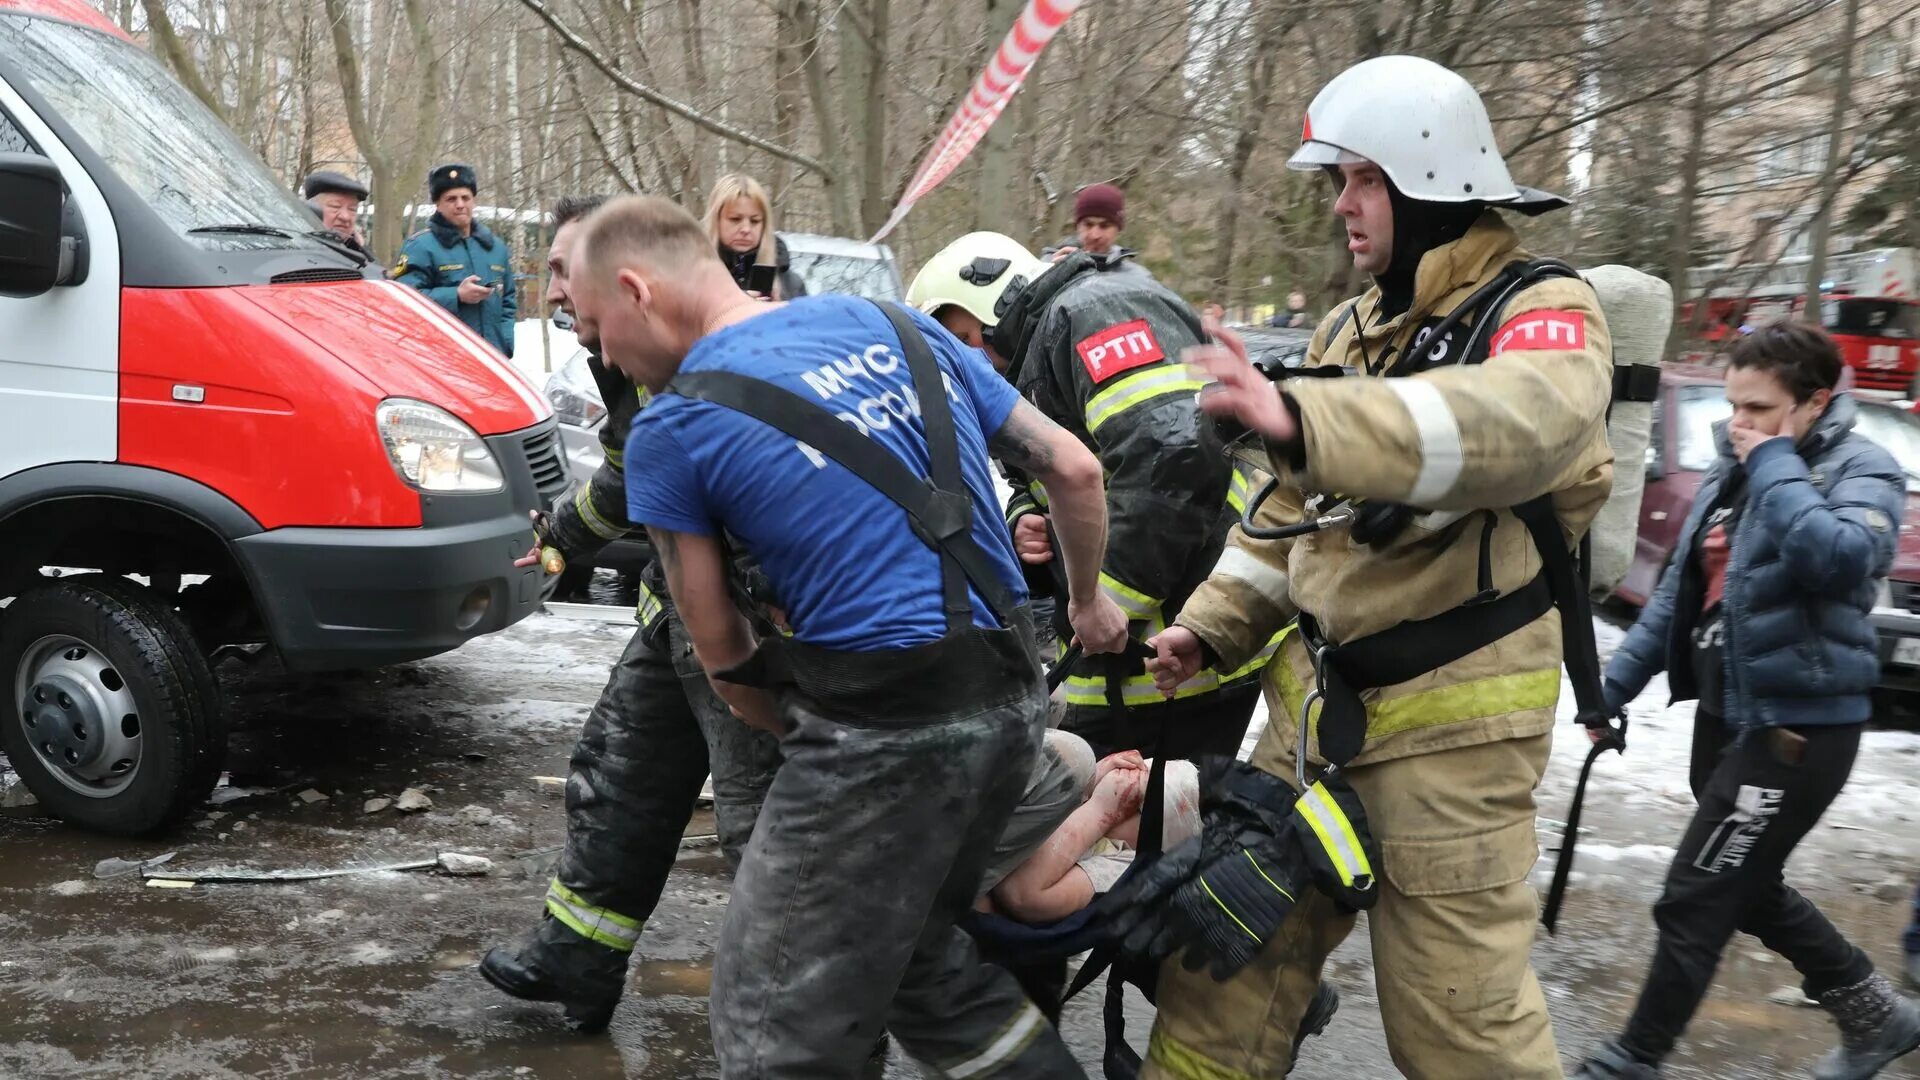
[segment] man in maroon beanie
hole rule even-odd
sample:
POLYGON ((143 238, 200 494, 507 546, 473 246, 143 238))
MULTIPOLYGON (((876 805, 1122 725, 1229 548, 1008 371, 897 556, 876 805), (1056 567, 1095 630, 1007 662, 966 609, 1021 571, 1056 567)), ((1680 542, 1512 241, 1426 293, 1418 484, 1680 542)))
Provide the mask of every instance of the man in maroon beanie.
POLYGON ((1124 226, 1125 194, 1115 185, 1099 183, 1084 187, 1076 197, 1074 209, 1075 226, 1080 248, 1092 254, 1106 256, 1118 247, 1118 236, 1124 226))

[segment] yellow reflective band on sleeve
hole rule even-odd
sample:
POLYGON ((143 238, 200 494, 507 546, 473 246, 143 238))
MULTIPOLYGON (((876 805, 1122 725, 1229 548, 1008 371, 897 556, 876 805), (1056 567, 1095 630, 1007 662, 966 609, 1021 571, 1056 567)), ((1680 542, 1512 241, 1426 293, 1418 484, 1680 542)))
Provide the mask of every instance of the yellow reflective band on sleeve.
POLYGON ((1219 1065, 1167 1033, 1165 1024, 1155 1023, 1151 1034, 1148 1058, 1178 1080, 1257 1080, 1251 1074, 1219 1065))
POLYGON ((643 626, 650 624, 662 611, 662 601, 643 583, 638 583, 637 588, 638 592, 637 621, 643 626))
POLYGON ((547 911, 578 934, 596 943, 621 952, 631 952, 641 935, 643 922, 586 902, 556 878, 551 881, 546 897, 547 911))
POLYGON ((652 399, 653 395, 646 387, 642 386, 636 385, 637 398, 640 404, 643 409, 652 399))
POLYGON ((624 450, 620 449, 613 449, 609 448, 604 450, 604 456, 607 462, 611 464, 614 468, 624 470, 624 450))
POLYGON ((1103 571, 1099 576, 1099 582, 1102 589, 1127 615, 1130 621, 1150 620, 1158 613, 1161 602, 1123 583, 1103 571))
POLYGON ((1118 415, 1142 403, 1168 395, 1197 393, 1205 383, 1196 378, 1182 365, 1169 365, 1149 369, 1120 379, 1102 388, 1088 400, 1084 412, 1087 429, 1090 434, 1118 415))
MULTIPOLYGON (((1248 662, 1231 671, 1221 672, 1214 669, 1204 669, 1175 689, 1174 699, 1179 700, 1215 691, 1223 686, 1257 673, 1274 658, 1285 631, 1281 631, 1248 662)), ((1107 678, 1102 675, 1072 675, 1066 681, 1066 701, 1073 705, 1102 706, 1107 704, 1107 678)), ((1122 686, 1122 702, 1127 708, 1161 703, 1168 700, 1154 684, 1151 675, 1143 673, 1126 678, 1122 686)))
POLYGON ((1251 479, 1245 466, 1236 460, 1232 471, 1229 491, 1227 497, 1227 503, 1237 513, 1244 513, 1251 493, 1251 479))
POLYGON ((1371 865, 1349 819, 1322 783, 1315 782, 1295 805, 1314 832, 1340 875, 1342 884, 1351 887, 1358 877, 1373 877, 1371 865))
POLYGON ((1044 510, 1049 509, 1049 499, 1044 487, 1039 481, 1030 481, 1028 487, 1028 493, 1036 506, 1044 510))
POLYGON ((593 500, 591 484, 577 489, 574 499, 574 505, 582 520, 593 533, 603 539, 609 540, 616 539, 626 534, 627 530, 613 524, 600 512, 593 500))

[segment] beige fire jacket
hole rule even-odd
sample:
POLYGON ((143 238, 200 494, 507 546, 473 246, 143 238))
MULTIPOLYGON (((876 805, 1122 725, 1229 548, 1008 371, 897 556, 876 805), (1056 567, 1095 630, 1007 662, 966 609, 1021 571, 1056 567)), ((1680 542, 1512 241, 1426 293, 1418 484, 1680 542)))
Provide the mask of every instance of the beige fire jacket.
MULTIPOLYGON (((1338 306, 1317 329, 1306 363, 1356 368, 1361 377, 1291 379, 1284 387, 1298 407, 1304 441, 1304 469, 1290 469, 1288 448, 1273 447, 1263 463, 1280 481, 1261 511, 1261 524, 1303 521, 1310 501, 1322 512, 1342 497, 1388 500, 1428 510, 1397 538, 1379 548, 1354 543, 1345 528, 1284 541, 1253 541, 1236 528, 1211 577, 1192 595, 1177 621, 1197 633, 1229 668, 1262 646, 1300 610, 1313 613, 1332 642, 1346 642, 1459 607, 1477 594, 1482 533, 1489 528, 1492 584, 1502 596, 1528 584, 1542 568, 1528 531, 1507 509, 1549 492, 1570 545, 1585 532, 1610 490, 1613 461, 1604 426, 1613 373, 1607 327, 1592 288, 1575 278, 1546 279, 1519 292, 1496 315, 1485 362, 1389 379, 1373 377, 1412 347, 1430 349, 1438 362, 1464 341, 1468 326, 1435 344, 1424 339, 1440 320, 1509 264, 1526 258, 1512 229, 1490 211, 1461 239, 1431 251, 1420 261, 1410 310, 1382 321, 1377 287, 1360 298, 1344 321, 1338 306)), ((1548 731, 1559 694, 1561 649, 1558 613, 1552 611, 1522 630, 1411 682, 1368 692, 1369 741, 1354 765, 1548 731)), ((1290 635, 1266 679, 1273 726, 1287 744, 1313 669, 1298 635, 1290 635)))

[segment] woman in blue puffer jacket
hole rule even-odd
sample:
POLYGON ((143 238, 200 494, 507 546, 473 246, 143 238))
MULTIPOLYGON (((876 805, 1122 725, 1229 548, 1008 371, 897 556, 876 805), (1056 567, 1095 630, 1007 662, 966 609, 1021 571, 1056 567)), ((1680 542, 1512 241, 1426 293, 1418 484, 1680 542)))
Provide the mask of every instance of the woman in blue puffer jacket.
POLYGON ((1660 935, 1648 979, 1625 1032, 1583 1064, 1575 1078, 1654 1078, 1708 989, 1720 956, 1736 930, 1749 933, 1796 965, 1806 993, 1833 1014, 1843 1044, 1815 1065, 1815 1080, 1863 1080, 1920 1044, 1920 1007, 1903 997, 1815 907, 1782 880, 1785 861, 1845 784, 1856 754, 1879 667, 1870 609, 1894 556, 1905 497, 1904 472, 1885 450, 1852 430, 1858 408, 1849 395, 1833 393, 1843 367, 1836 346, 1823 331, 1798 323, 1778 323, 1756 330, 1734 350, 1725 384, 1733 416, 1714 430, 1721 456, 1706 476, 1658 589, 1606 669, 1608 705, 1623 706, 1661 670, 1669 671, 1674 700, 1698 699, 1690 779, 1699 806, 1679 846, 1653 914, 1660 935))

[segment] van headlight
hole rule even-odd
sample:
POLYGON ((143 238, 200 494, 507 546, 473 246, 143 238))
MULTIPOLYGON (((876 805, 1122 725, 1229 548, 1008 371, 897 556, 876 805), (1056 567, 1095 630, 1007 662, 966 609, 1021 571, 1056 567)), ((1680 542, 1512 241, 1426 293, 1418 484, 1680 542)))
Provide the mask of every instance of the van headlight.
POLYGON ((581 351, 568 362, 552 373, 545 386, 545 394, 553 407, 559 422, 582 428, 590 427, 606 414, 607 410, 586 360, 587 352, 581 351))
POLYGON ((504 490, 503 472, 491 449, 471 428, 445 410, 426 402, 395 397, 381 402, 375 413, 380 437, 401 480, 423 492, 478 493, 504 490))

